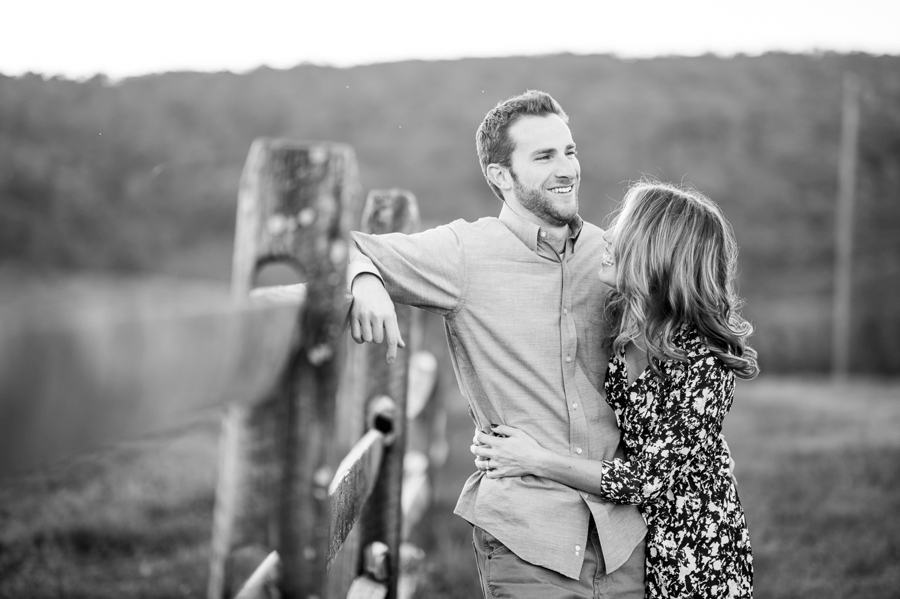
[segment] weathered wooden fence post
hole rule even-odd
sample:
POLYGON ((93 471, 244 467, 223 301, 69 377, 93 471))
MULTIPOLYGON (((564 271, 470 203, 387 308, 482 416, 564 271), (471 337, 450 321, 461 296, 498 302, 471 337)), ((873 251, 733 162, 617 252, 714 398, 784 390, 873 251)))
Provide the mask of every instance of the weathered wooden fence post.
MULTIPOLYGON (((367 344, 361 348, 367 355, 366 397, 371 399, 384 395, 393 399, 397 407, 395 441, 385 452, 379 479, 360 522, 362 547, 367 547, 375 541, 387 544, 387 568, 393 573, 389 578, 387 597, 392 599, 396 597, 400 565, 400 553, 402 518, 401 496, 402 492, 403 468, 407 432, 406 411, 408 356, 398 359, 391 365, 386 364, 384 346, 367 344)), ((367 198, 362 217, 362 231, 377 234, 393 232, 410 233, 418 231, 420 222, 417 203, 413 194, 400 190, 372 190, 367 198)), ((411 340, 412 307, 396 305, 397 314, 402 336, 407 340, 411 340)))
POLYGON ((341 341, 347 302, 344 281, 347 252, 347 233, 357 220, 358 177, 354 153, 350 146, 327 143, 308 143, 262 138, 253 142, 240 185, 233 272, 233 292, 236 298, 247 298, 261 265, 280 260, 292 265, 306 280, 306 301, 300 313, 300 333, 282 376, 275 382, 269 399, 256 406, 231 406, 225 418, 214 522, 208 598, 219 599, 228 591, 228 568, 235 548, 254 544, 266 549, 276 547, 282 566, 280 589, 286 598, 324 597, 325 553, 317 548, 326 547, 329 533, 328 487, 333 473, 328 464, 341 341), (300 531, 314 531, 304 538, 300 531))
MULTIPOLYGON (((349 230, 357 212, 357 175, 353 150, 345 145, 258 139, 252 146, 241 181, 231 300, 224 289, 210 295, 191 292, 179 280, 177 297, 161 289, 151 293, 89 293, 77 311, 54 290, 28 317, 0 321, 0 355, 26 354, 2 368, 0 403, 0 469, 121 437, 118 432, 150 431, 193 409, 225 405, 218 486, 214 513, 208 597, 220 599, 242 580, 240 598, 335 599, 349 595, 353 599, 396 598, 400 587, 402 526, 405 515, 420 513, 428 495, 421 463, 407 497, 402 494, 408 417, 419 424, 436 382, 436 362, 427 352, 413 353, 418 339, 411 308, 397 307, 401 333, 410 345, 391 366, 386 363, 383 346, 349 346, 343 331, 350 304, 345 278, 349 230), (307 280, 305 284, 253 290, 259 269, 268 262, 286 262, 307 280), (99 299, 105 298, 122 310, 111 317, 99 299), (38 378, 28 367, 31 361, 44 366, 38 378), (342 563, 326 577, 329 565, 342 563), (245 572, 233 573, 242 560, 245 572), (334 419, 339 407, 341 426, 334 419)), ((415 198, 407 192, 391 190, 370 193, 362 229, 373 233, 414 232, 420 226, 415 198)), ((415 586, 408 576, 402 588, 408 598, 415 586)))

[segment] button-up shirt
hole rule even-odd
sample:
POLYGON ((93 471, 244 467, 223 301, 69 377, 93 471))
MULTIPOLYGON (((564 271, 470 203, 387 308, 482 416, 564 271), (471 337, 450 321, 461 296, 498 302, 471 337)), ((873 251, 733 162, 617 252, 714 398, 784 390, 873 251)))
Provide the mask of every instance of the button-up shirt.
MULTIPOLYGON (((484 218, 472 223, 460 220, 418 234, 350 235, 363 256, 352 257, 347 280, 367 271, 380 276, 394 301, 442 314, 457 380, 478 428, 489 432, 491 424, 505 424, 523 430, 544 447, 558 453, 584 459, 605 460, 623 456, 615 415, 605 400, 603 385, 608 357, 603 342, 605 328, 601 308, 606 289, 596 275, 603 249, 602 230, 576 217, 562 253, 552 247, 540 226, 521 218, 504 204, 498 218, 484 218)), ((454 512, 491 534, 524 560, 577 579, 582 566, 591 516, 596 524, 607 573, 624 564, 647 530, 635 506, 609 504, 598 497, 544 478, 530 476, 490 479, 478 470, 465 484, 454 512)))

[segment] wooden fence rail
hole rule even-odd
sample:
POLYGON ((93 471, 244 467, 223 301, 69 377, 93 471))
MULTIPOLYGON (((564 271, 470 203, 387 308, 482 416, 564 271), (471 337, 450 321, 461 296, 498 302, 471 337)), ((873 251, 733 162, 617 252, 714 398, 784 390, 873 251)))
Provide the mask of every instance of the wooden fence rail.
MULTIPOLYGON (((170 427, 194 409, 225 406, 213 524, 208 598, 228 597, 245 580, 238 597, 333 598, 351 596, 398 597, 401 542, 409 532, 402 513, 414 514, 428 490, 418 466, 412 493, 402 494, 408 415, 415 417, 435 392, 435 359, 410 347, 404 358, 387 365, 383 346, 355 346, 343 332, 350 304, 345 278, 349 229, 360 222, 360 197, 354 153, 349 146, 260 138, 251 147, 240 186, 231 296, 190 282, 130 289, 101 292, 84 284, 48 290, 38 302, 28 293, 23 301, 0 303, 0 472, 14 470, 101 444, 170 427), (290 265, 304 284, 254 290, 259 270, 274 261, 290 265), (407 408, 409 378, 412 406, 407 408)), ((370 232, 415 231, 419 225, 415 198, 405 191, 370 192, 359 228, 370 232)), ((416 339, 416 316, 406 307, 397 314, 404 339, 416 339)))
POLYGON ((28 469, 31 465, 172 427, 194 411, 234 402, 255 403, 263 398, 283 367, 293 339, 300 333, 296 325, 299 300, 266 299, 264 293, 252 300, 236 304, 225 289, 212 285, 156 278, 148 283, 124 282, 114 286, 96 281, 70 281, 29 291, 6 302, 0 312, 0 473, 28 469))

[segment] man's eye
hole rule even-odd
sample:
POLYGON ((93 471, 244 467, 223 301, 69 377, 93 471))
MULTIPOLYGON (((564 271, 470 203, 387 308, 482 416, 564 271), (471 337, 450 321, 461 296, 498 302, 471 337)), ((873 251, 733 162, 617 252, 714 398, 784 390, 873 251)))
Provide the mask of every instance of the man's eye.
POLYGON ((547 155, 541 155, 536 158, 536 160, 545 160, 549 159, 549 156, 547 155))
POLYGON ((573 156, 577 156, 578 153, 577 150, 573 150, 575 149, 568 151, 568 155, 573 156))

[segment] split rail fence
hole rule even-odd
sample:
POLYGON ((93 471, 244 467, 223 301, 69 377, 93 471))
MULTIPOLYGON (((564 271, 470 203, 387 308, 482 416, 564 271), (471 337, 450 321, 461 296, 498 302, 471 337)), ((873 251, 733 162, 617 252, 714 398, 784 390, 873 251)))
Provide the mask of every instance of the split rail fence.
POLYGON ((423 409, 439 402, 436 361, 430 353, 417 351, 418 313, 398 305, 398 320, 409 349, 388 366, 382 346, 351 344, 345 331, 350 302, 345 279, 350 230, 413 233, 420 225, 415 197, 401 190, 371 191, 362 210, 355 154, 349 145, 260 138, 251 147, 240 183, 231 293, 217 293, 198 283, 119 285, 110 290, 83 283, 6 302, 0 311, 0 472, 18 470, 100 445, 179 425, 197 409, 222 406, 224 411, 210 556, 208 598, 264 598, 410 597, 416 576, 401 576, 401 567, 412 571, 422 552, 403 542, 428 499, 428 448, 418 448, 403 465, 409 427, 422 427, 418 437, 442 442, 440 407, 423 409), (260 271, 272 263, 288 264, 305 283, 254 289, 260 271))

